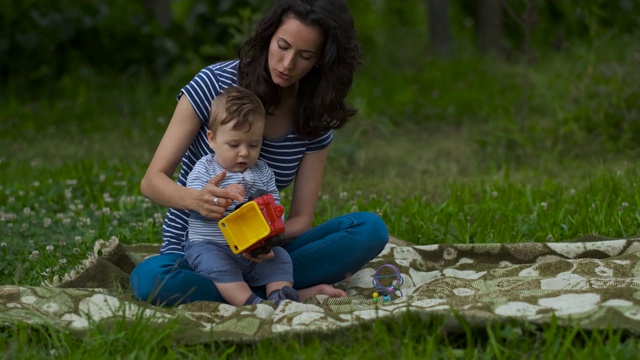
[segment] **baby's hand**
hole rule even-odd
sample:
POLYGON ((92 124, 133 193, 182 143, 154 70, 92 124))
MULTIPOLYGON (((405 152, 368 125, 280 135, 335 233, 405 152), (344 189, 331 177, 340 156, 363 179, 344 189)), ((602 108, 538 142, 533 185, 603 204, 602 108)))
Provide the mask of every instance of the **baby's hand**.
POLYGON ((227 186, 226 185, 225 189, 231 192, 235 195, 239 196, 243 198, 245 197, 245 190, 243 185, 241 184, 231 184, 227 186))
POLYGON ((261 254, 256 257, 251 256, 249 253, 242 253, 243 257, 244 257, 257 263, 268 260, 272 259, 276 256, 272 250, 270 252, 261 254))

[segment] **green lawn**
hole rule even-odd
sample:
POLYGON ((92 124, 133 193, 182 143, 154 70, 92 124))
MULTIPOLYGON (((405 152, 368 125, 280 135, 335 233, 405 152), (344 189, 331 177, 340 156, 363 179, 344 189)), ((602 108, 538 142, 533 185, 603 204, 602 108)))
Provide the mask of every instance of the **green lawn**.
MULTIPOLYGON (((633 100, 640 86, 633 56, 616 59, 568 57, 524 69, 518 66, 491 67, 489 61, 472 65, 468 59, 453 60, 450 65, 430 64, 440 70, 450 66, 451 81, 438 80, 437 69, 415 79, 417 95, 412 109, 397 110, 404 102, 391 102, 385 113, 375 96, 365 92, 370 76, 366 69, 351 98, 363 109, 354 121, 336 134, 317 212, 318 222, 349 211, 366 210, 381 214, 393 235, 419 244, 560 241, 588 234, 622 237, 640 234, 639 148, 636 138, 627 133, 638 128, 638 107, 633 100), (443 96, 433 96, 433 88, 440 86, 443 96), (614 68, 616 76, 605 75, 614 68)), ((139 182, 175 106, 175 91, 190 78, 177 78, 160 85, 143 77, 102 76, 76 74, 26 96, 24 89, 6 89, 0 103, 0 252, 0 284, 37 285, 78 265, 96 241, 116 236, 124 243, 161 242, 159 231, 164 210, 139 195, 139 182)), ((310 335, 272 339, 253 345, 206 344, 185 346, 174 343, 171 324, 159 331, 144 324, 96 326, 83 338, 45 327, 29 327, 21 324, 3 325, 0 331, 0 352, 11 358, 200 358, 362 358, 366 357, 419 358, 637 358, 639 339, 617 330, 586 331, 549 324, 541 327, 523 323, 497 324, 481 329, 466 327, 460 334, 445 334, 442 319, 407 316, 379 321, 331 335, 310 335)))

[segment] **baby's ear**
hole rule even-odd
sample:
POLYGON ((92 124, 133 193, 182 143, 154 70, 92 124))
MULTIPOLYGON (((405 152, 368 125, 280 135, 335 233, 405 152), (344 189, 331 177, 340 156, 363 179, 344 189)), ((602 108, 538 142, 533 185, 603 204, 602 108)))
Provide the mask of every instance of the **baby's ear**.
POLYGON ((206 134, 209 146, 213 149, 215 148, 215 137, 214 133, 210 130, 207 130, 207 134, 206 134))

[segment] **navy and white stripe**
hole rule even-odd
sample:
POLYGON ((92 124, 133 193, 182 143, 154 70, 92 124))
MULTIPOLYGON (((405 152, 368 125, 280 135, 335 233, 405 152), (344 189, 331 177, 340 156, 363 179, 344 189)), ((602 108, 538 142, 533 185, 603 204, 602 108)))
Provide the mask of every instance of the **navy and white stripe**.
MULTIPOLYGON (((263 190, 273 195, 275 202, 280 205, 279 192, 275 184, 275 177, 272 171, 264 161, 259 160, 253 167, 241 173, 233 172, 228 172, 225 178, 219 185, 222 189, 232 184, 242 184, 245 190, 245 199, 242 201, 247 201, 249 196, 259 190, 263 190)), ((190 211, 188 241, 195 242, 214 242, 223 244, 227 243, 217 224, 218 220, 207 219, 195 211, 190 211)), ((189 175, 186 187, 198 189, 202 189, 212 177, 224 170, 213 154, 209 154, 198 161, 189 175)), ((234 201, 232 205, 228 208, 224 215, 227 216, 240 202, 234 201)))
MULTIPOLYGON (((238 60, 210 65, 199 72, 190 83, 185 86, 178 95, 178 99, 183 95, 187 96, 201 122, 201 126, 195 138, 183 157, 177 183, 186 187, 187 177, 199 159, 212 153, 207 141, 206 135, 211 104, 212 100, 226 88, 237 84, 237 74, 238 60)), ((327 148, 333 139, 332 131, 328 131, 316 139, 308 140, 301 139, 293 132, 278 140, 264 140, 260 157, 273 171, 275 176, 277 189, 281 190, 287 187, 294 179, 301 160, 305 153, 315 152, 327 148)), ((187 237, 188 231, 189 212, 185 210, 169 209, 162 228, 163 238, 161 253, 184 253, 183 244, 187 237)))

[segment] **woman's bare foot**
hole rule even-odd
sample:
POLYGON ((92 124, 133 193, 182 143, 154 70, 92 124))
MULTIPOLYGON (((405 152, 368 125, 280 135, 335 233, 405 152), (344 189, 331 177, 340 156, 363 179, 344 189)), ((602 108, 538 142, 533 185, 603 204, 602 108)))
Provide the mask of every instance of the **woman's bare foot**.
POLYGON ((303 301, 317 295, 326 295, 333 298, 343 297, 347 296, 346 292, 340 289, 338 289, 330 285, 326 284, 321 284, 311 287, 297 290, 300 297, 300 301, 303 301))

